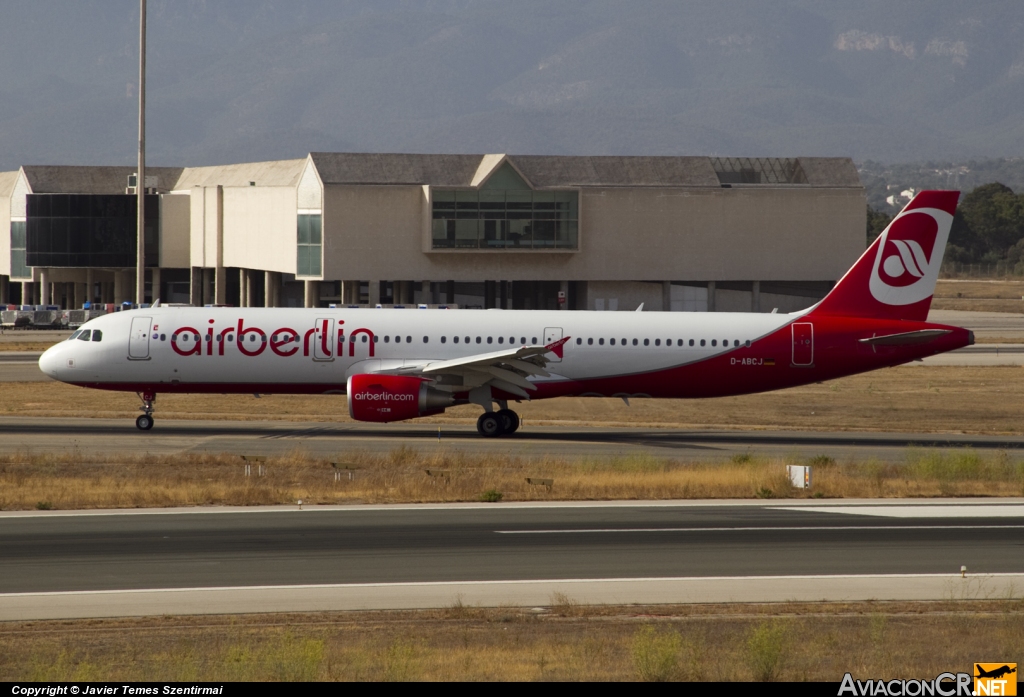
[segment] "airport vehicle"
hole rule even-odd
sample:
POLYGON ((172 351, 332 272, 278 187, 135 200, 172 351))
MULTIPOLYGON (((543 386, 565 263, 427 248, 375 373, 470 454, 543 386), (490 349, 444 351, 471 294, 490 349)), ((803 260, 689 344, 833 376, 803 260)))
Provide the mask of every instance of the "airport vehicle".
POLYGON ((87 322, 66 341, 47 350, 39 360, 40 368, 55 379, 85 387, 138 392, 142 402, 137 428, 150 430, 157 393, 347 394, 350 416, 361 421, 390 422, 437 414, 454 405, 473 403, 483 408, 476 427, 484 437, 511 435, 520 423, 509 402, 557 397, 701 398, 762 392, 816 382, 899 364, 973 344, 971 331, 926 321, 959 193, 954 191, 919 192, 821 302, 806 310, 790 314, 468 310, 198 308, 157 306, 107 315, 87 322))

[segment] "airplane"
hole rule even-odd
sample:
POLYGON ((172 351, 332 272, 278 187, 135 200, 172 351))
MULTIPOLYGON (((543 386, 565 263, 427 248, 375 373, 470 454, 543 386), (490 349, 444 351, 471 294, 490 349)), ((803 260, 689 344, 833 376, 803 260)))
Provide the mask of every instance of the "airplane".
POLYGON ((820 302, 796 313, 728 313, 332 308, 297 309, 155 306, 95 317, 39 358, 40 370, 57 380, 82 387, 136 392, 142 401, 136 427, 146 432, 153 427, 156 395, 171 393, 346 394, 350 417, 364 422, 393 422, 438 414, 455 405, 475 404, 482 408, 476 429, 485 438, 515 434, 521 421, 509 403, 566 396, 636 398, 705 398, 756 393, 813 383, 913 361, 975 343, 972 331, 926 321, 959 195, 957 191, 923 191, 917 194, 820 302))

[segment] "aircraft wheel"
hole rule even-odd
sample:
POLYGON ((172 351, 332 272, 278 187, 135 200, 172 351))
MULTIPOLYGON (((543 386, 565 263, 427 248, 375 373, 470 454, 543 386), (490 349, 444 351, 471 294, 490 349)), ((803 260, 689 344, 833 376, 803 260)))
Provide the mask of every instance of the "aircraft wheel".
POLYGON ((492 412, 486 412, 479 417, 477 424, 477 428, 480 435, 488 438, 497 437, 503 434, 503 420, 496 414, 492 412))
POLYGON ((504 409, 497 412, 497 416, 501 420, 503 428, 502 435, 510 435, 518 430, 520 423, 520 419, 515 411, 508 409, 504 409))
POLYGON ((149 415, 143 414, 138 417, 136 421, 136 425, 139 430, 146 431, 151 430, 154 424, 154 420, 153 417, 149 415))

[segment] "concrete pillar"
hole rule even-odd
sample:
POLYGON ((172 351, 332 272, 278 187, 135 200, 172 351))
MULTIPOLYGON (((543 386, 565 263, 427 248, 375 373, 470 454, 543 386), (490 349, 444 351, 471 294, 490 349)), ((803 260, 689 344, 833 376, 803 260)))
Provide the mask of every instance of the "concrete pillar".
POLYGON ((274 300, 274 273, 270 271, 264 271, 264 307, 270 308, 276 306, 274 300))
POLYGON ((304 304, 306 308, 314 308, 319 306, 319 282, 314 280, 308 280, 304 282, 305 284, 305 297, 304 304))
POLYGON ((114 273, 114 298, 113 302, 118 305, 125 299, 124 279, 124 275, 123 271, 117 270, 114 273))
POLYGON ((190 290, 190 305, 197 307, 201 307, 203 303, 203 293, 202 288, 203 276, 201 267, 191 267, 190 290))
POLYGON ((558 298, 556 297, 557 308, 560 310, 569 310, 569 281, 564 280, 560 282, 560 287, 559 292, 562 293, 562 298, 564 298, 564 302, 557 302, 558 298))
POLYGON ((161 270, 158 266, 150 270, 150 285, 151 287, 150 302, 154 303, 161 299, 162 295, 161 278, 161 270))
POLYGON ((752 312, 761 312, 760 293, 760 281, 752 281, 752 312))
POLYGON ((86 271, 86 291, 84 299, 90 303, 95 302, 96 294, 94 272, 92 268, 88 268, 86 271))
POLYGON ((383 282, 374 280, 369 281, 369 294, 368 303, 371 307, 381 303, 381 286, 383 282))
POLYGON ((32 293, 32 282, 23 281, 21 284, 22 287, 21 302, 22 305, 28 305, 33 304, 32 293))
POLYGON ((281 296, 282 294, 282 274, 279 272, 273 272, 272 275, 273 282, 272 303, 272 307, 282 307, 282 302, 281 296))
POLYGON ((446 299, 445 300, 446 303, 451 304, 455 302, 455 283, 452 279, 446 282, 445 295, 446 299))
POLYGON ((672 285, 670 281, 662 281, 662 311, 667 312, 671 311, 671 291, 672 285))
POLYGON ((247 276, 245 268, 239 270, 239 307, 246 307, 247 287, 247 276))
POLYGON ((221 266, 217 266, 215 270, 214 285, 215 283, 214 294, 214 303, 220 305, 227 305, 227 271, 225 267, 221 266))
POLYGON ((42 299, 40 304, 47 305, 52 304, 50 303, 51 297, 51 291, 48 276, 48 269, 40 269, 39 274, 39 282, 41 287, 42 299))
POLYGON ((708 289, 707 312, 715 312, 716 286, 716 281, 708 281, 708 289))
POLYGON ((9 277, 5 275, 0 275, 0 305, 5 305, 10 303, 10 286, 9 277))
POLYGON ((76 308, 76 288, 79 284, 72 282, 65 282, 65 290, 66 302, 63 308, 69 310, 76 308))
POLYGON ((244 269, 245 279, 245 307, 255 307, 255 293, 254 272, 249 269, 244 269))
POLYGON ((84 303, 90 300, 88 292, 88 284, 84 283, 75 283, 75 293, 76 307, 81 308, 84 303))

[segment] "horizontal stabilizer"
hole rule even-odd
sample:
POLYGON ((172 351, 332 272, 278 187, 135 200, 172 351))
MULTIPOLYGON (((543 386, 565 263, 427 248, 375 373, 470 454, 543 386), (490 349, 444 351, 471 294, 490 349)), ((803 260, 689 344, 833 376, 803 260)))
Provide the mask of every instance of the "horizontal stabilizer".
POLYGON ((860 339, 860 343, 876 346, 895 346, 914 345, 927 343, 941 336, 951 333, 951 330, 935 329, 922 330, 860 339))

